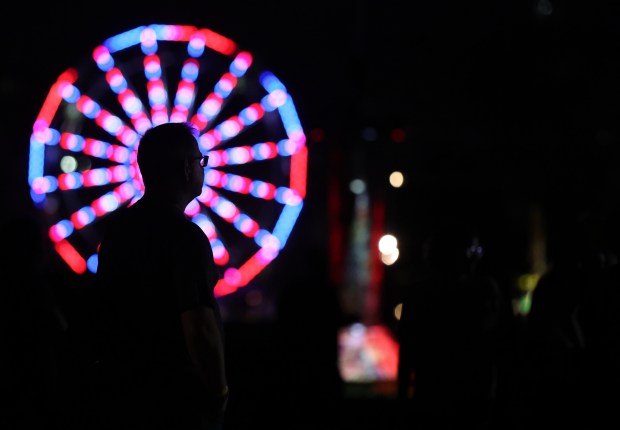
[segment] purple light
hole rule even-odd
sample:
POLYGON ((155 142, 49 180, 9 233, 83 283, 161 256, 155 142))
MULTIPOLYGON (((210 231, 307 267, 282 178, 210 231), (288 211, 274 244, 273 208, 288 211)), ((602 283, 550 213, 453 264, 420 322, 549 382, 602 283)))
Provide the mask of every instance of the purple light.
POLYGON ((236 57, 232 63, 230 67, 230 72, 234 74, 236 77, 240 77, 245 73, 252 63, 252 55, 248 52, 240 52, 236 57))
POLYGON ((296 191, 286 187, 279 187, 276 191, 275 200, 283 204, 295 206, 301 203, 303 199, 301 197, 296 191))
POLYGON ((84 207, 79 210, 74 214, 75 218, 74 225, 79 228, 89 224, 95 219, 95 213, 91 207, 84 207))
POLYGON ((118 187, 118 192, 123 201, 125 201, 133 197, 136 193, 136 188, 130 183, 126 182, 122 184, 118 187))
POLYGON ((61 137, 61 147, 75 152, 83 150, 85 142, 84 138, 80 136, 73 134, 64 133, 61 137))
POLYGON ((286 102, 287 98, 287 93, 281 90, 277 90, 272 92, 267 96, 267 100, 270 106, 277 108, 281 106, 286 102))
POLYGON ((188 59, 185 63, 182 69, 181 75, 182 79, 186 80, 195 81, 198 76, 199 70, 199 65, 197 61, 192 59, 188 59))
POLYGON ((49 232, 51 239, 55 242, 64 239, 73 233, 74 227, 72 223, 68 220, 62 220, 51 227, 49 232))
POLYGON ((117 209, 120 203, 116 196, 111 193, 109 193, 103 196, 102 196, 99 202, 100 207, 107 213, 111 212, 117 209))
POLYGON ((154 56, 150 56, 144 59, 144 69, 145 75, 149 80, 160 79, 162 71, 160 62, 158 57, 154 56))
POLYGON ((86 150, 89 154, 100 158, 106 155, 108 151, 109 145, 101 141, 95 141, 97 140, 88 139, 89 146, 86 150))
POLYGON ((79 90, 78 92, 77 88, 70 84, 67 84, 60 87, 60 92, 63 99, 65 100, 69 103, 74 103, 79 99, 80 95, 79 90))
POLYGON ((257 254, 258 261, 262 264, 266 264, 276 258, 279 252, 279 249, 267 248, 262 248, 257 254))
POLYGON ((238 215, 238 211, 235 206, 235 205, 230 202, 225 200, 221 200, 221 202, 217 205, 215 209, 217 213, 225 219, 229 220, 234 218, 238 215))
POLYGON ((268 159, 274 157, 277 153, 277 149, 275 143, 271 142, 264 143, 260 143, 253 146, 254 155, 256 159, 261 160, 268 159))
POLYGON ((98 104, 91 99, 83 99, 82 103, 81 104, 80 109, 84 115, 91 119, 96 117, 99 113, 100 112, 100 108, 98 104))
POLYGON ((96 169, 83 172, 83 179, 84 185, 89 186, 94 186, 103 185, 109 183, 111 176, 111 172, 107 169, 96 169))
POLYGON ((252 159, 250 151, 248 147, 235 147, 237 148, 232 148, 226 151, 226 153, 231 162, 235 164, 244 164, 252 159))
POLYGON ((226 250, 225 248, 220 241, 217 241, 217 243, 213 243, 212 245, 214 257, 217 260, 222 258, 226 256, 226 250))
POLYGON ((110 86, 115 93, 119 93, 127 88, 127 83, 125 79, 121 73, 118 69, 114 68, 107 72, 107 79, 110 86))
POLYGON ((232 285, 238 285, 242 278, 240 273, 238 269, 232 268, 228 268, 224 273, 224 280, 228 283, 232 285))
POLYGON ((152 28, 147 27, 141 32, 140 36, 140 40, 142 52, 146 55, 152 54, 157 51, 157 36, 155 32, 152 28))
POLYGON ((103 46, 99 46, 94 49, 93 54, 93 58, 101 70, 106 71, 110 70, 114 66, 114 62, 111 56, 109 50, 103 46))
POLYGON ((32 182, 31 186, 32 190, 38 194, 45 194, 56 190, 58 185, 56 178, 46 177, 41 177, 35 178, 32 182))
POLYGON ((236 85, 237 81, 233 74, 227 73, 218 82, 215 87, 215 91, 219 94, 224 98, 227 97, 236 85))
POLYGON ((195 33, 190 40, 188 46, 188 54, 193 57, 197 57, 201 56, 204 52, 205 48, 205 41, 204 36, 200 33, 195 33))
POLYGON ((82 177, 77 173, 73 172, 71 173, 61 174, 58 179, 58 185, 61 190, 66 190, 75 189, 82 186, 82 177))
POLYGON ((218 143, 213 134, 204 134, 200 136, 200 137, 199 143, 200 142, 201 149, 205 150, 209 150, 211 149, 218 143))

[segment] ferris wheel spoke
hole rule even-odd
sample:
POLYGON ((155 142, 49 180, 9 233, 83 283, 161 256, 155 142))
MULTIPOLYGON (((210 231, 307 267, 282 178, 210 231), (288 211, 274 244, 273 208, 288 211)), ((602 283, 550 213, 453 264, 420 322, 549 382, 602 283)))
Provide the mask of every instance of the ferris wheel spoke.
POLYGON ((190 110, 194 102, 196 94, 196 80, 199 76, 200 66, 198 61, 192 58, 186 60, 182 68, 181 75, 174 101, 174 106, 171 115, 171 121, 178 122, 186 121, 190 113, 190 110))
POLYGON ((113 190, 95 199, 88 205, 83 206, 65 219, 61 219, 50 228, 50 238, 55 242, 69 238, 75 232, 94 222, 99 218, 118 209, 121 205, 130 200, 137 194, 138 190, 132 182, 125 182, 113 190))
POLYGON ((222 196, 210 187, 204 187, 202 194, 196 199, 210 209, 220 218, 231 225, 237 230, 247 237, 251 238, 255 238, 260 229, 259 223, 251 217, 239 209, 234 203, 222 196))
POLYGON ((131 161, 131 150, 125 146, 114 144, 96 139, 84 137, 74 133, 64 132, 60 134, 59 145, 62 149, 76 153, 83 153, 92 157, 103 159, 122 164, 129 165, 131 161))
POLYGON ((109 134, 117 139, 126 146, 133 149, 139 140, 139 135, 130 127, 125 124, 122 119, 101 107, 100 104, 88 96, 81 94, 79 89, 74 85, 68 83, 58 88, 63 98, 68 104, 73 106, 86 117, 94 121, 96 125, 109 134))
POLYGON ((202 149, 208 151, 214 149, 222 143, 230 140, 237 136, 250 127, 256 122, 264 117, 266 111, 260 103, 253 103, 243 109, 236 115, 231 116, 220 123, 216 126, 200 136, 199 143, 202 149))
POLYGON ((101 45, 94 49, 93 53, 93 57, 99 69, 105 73, 105 78, 109 87, 117 96, 117 100, 127 116, 131 121, 134 127, 138 132, 142 133, 152 125, 144 106, 141 100, 129 86, 129 83, 122 71, 116 65, 113 57, 105 46, 101 45))
POLYGON ((224 103, 231 95, 237 86, 240 78, 243 77, 252 64, 253 58, 249 52, 244 51, 237 54, 229 66, 228 71, 222 74, 214 86, 213 91, 206 96, 199 106, 195 114, 191 120, 198 128, 202 133, 212 120, 216 119, 220 112, 224 103))

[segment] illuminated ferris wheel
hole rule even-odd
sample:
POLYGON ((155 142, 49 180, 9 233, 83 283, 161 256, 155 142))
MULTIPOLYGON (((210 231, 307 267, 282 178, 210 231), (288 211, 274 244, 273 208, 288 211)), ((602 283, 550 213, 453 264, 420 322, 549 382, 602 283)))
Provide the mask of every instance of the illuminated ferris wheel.
POLYGON ((202 192, 184 211, 204 231, 211 244, 216 261, 224 275, 215 288, 216 296, 227 295, 244 286, 274 260, 285 245, 302 209, 306 191, 307 163, 306 138, 292 99, 285 86, 274 74, 253 65, 254 57, 231 40, 211 30, 191 26, 158 24, 138 27, 109 38, 94 49, 89 60, 62 73, 52 86, 34 123, 30 143, 28 180, 32 199, 49 223, 49 236, 60 257, 77 274, 96 273, 102 226, 111 212, 132 204, 142 197, 144 189, 136 161, 136 152, 142 133, 152 126, 166 122, 191 121, 200 130, 199 147, 210 156, 202 192))

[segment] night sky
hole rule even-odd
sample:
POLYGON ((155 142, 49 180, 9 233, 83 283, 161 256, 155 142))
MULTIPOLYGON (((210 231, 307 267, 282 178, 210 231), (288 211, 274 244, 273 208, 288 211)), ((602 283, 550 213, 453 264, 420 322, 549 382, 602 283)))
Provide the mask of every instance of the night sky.
MULTIPOLYGON (((6 160, 2 172, 5 215, 30 210, 26 175, 29 137, 33 123, 52 83, 61 72, 88 57, 93 47, 109 37, 138 26, 155 23, 180 23, 211 29, 234 40, 283 81, 294 98, 298 114, 309 139, 308 197, 301 221, 311 223, 291 237, 291 247, 324 246, 327 241, 326 202, 330 178, 337 177, 344 188, 353 177, 365 178, 373 191, 385 199, 388 224, 407 235, 412 224, 439 211, 460 211, 515 240, 527 234, 527 212, 533 204, 542 206, 548 219, 571 220, 584 211, 606 220, 617 214, 619 128, 618 124, 620 13, 604 1, 582 4, 560 1, 530 1, 434 2, 358 2, 254 2, 242 5, 223 2, 130 2, 76 5, 51 3, 31 7, 17 4, 6 33, 0 84, 5 107, 2 122, 6 160), (406 173, 406 185, 396 193, 388 192, 384 177, 395 168, 406 173), (396 127, 405 131, 405 140, 397 145, 389 136, 396 127), (375 132, 372 139, 362 137, 367 130, 375 132), (312 140, 319 129, 324 137, 312 140)), ((517 258, 525 258, 520 244, 517 258)), ((609 222, 610 235, 617 229, 609 222)), ((345 204, 349 201, 344 190, 342 198, 345 204)))

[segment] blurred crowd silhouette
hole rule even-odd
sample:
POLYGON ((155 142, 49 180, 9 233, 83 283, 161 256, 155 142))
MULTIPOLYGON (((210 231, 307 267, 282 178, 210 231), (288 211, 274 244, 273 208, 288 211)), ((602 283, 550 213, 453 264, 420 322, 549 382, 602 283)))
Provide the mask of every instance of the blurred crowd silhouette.
MULTIPOLYGON (((305 276, 291 276, 278 299, 275 321, 250 324, 228 323, 228 347, 232 357, 230 383, 237 390, 231 399, 228 429, 247 428, 263 421, 273 428, 317 428, 334 429, 379 428, 388 430, 469 427, 479 429, 524 429, 536 424, 576 428, 598 428, 612 419, 618 397, 614 390, 620 376, 620 292, 618 288, 618 252, 611 214, 599 215, 593 210, 551 212, 546 227, 547 265, 531 294, 531 309, 526 315, 514 312, 514 290, 488 253, 487 232, 457 215, 438 217, 428 226, 415 276, 404 291, 402 312, 395 334, 400 344, 398 388, 393 398, 348 400, 338 370, 337 329, 345 322, 338 302, 337 286, 329 283, 326 253, 314 248, 299 267, 305 276)), ((0 260, 5 277, 2 299, 2 376, 3 400, 0 418, 3 428, 61 429, 81 414, 86 421, 98 400, 96 366, 89 360, 96 341, 88 331, 88 288, 71 300, 84 310, 80 311, 62 297, 68 279, 54 271, 53 253, 37 216, 26 214, 3 220, 5 239, 0 260)))

